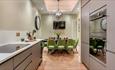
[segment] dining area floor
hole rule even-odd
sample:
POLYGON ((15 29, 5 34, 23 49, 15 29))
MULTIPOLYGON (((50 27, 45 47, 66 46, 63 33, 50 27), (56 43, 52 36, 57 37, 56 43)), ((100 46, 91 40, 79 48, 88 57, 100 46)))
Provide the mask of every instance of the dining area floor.
POLYGON ((40 66, 39 66, 38 70, 87 70, 87 69, 80 61, 78 53, 73 53, 69 54, 65 53, 60 53, 58 52, 53 54, 49 54, 47 48, 45 48, 43 49, 42 62, 40 66))

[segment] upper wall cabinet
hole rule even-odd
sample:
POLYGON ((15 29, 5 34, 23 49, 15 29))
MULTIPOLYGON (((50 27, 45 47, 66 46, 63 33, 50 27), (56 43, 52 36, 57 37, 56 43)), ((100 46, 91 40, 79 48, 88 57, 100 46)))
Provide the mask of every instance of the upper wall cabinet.
POLYGON ((107 4, 107 0, 91 0, 90 4, 90 8, 89 12, 91 13, 94 12, 94 11, 99 9, 107 4))
POLYGON ((90 0, 81 0, 82 5, 81 3, 82 7, 87 4, 90 0))

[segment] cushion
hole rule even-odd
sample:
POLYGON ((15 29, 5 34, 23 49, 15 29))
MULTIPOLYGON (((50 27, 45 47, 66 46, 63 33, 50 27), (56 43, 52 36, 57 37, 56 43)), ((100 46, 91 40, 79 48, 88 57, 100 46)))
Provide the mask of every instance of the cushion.
POLYGON ((63 46, 58 46, 58 48, 63 49, 65 47, 63 46))
POLYGON ((69 49, 73 49, 75 47, 73 46, 68 46, 69 49))
POLYGON ((54 46, 48 46, 48 48, 54 48, 54 46))
POLYGON ((103 48, 103 46, 96 46, 99 48, 103 48))

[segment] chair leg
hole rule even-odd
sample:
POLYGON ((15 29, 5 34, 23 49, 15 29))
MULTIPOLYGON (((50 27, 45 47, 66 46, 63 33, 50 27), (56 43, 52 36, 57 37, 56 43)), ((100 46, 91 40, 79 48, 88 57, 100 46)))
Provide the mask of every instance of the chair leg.
POLYGON ((73 55, 75 53, 73 48, 72 52, 73 50, 73 55))
POLYGON ((48 54, 50 52, 49 48, 48 50, 48 54))
POLYGON ((76 49, 76 53, 78 53, 77 47, 76 49))
POLYGON ((104 48, 102 48, 102 52, 104 56, 105 53, 104 48))

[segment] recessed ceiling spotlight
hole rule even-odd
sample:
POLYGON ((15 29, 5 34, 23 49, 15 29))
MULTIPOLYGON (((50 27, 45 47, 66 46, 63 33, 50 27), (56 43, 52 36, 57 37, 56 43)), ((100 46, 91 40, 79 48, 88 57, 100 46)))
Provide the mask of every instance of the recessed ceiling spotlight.
POLYGON ((77 10, 80 10, 80 7, 78 7, 77 10))
POLYGON ((39 8, 42 10, 43 10, 43 8, 39 8))

